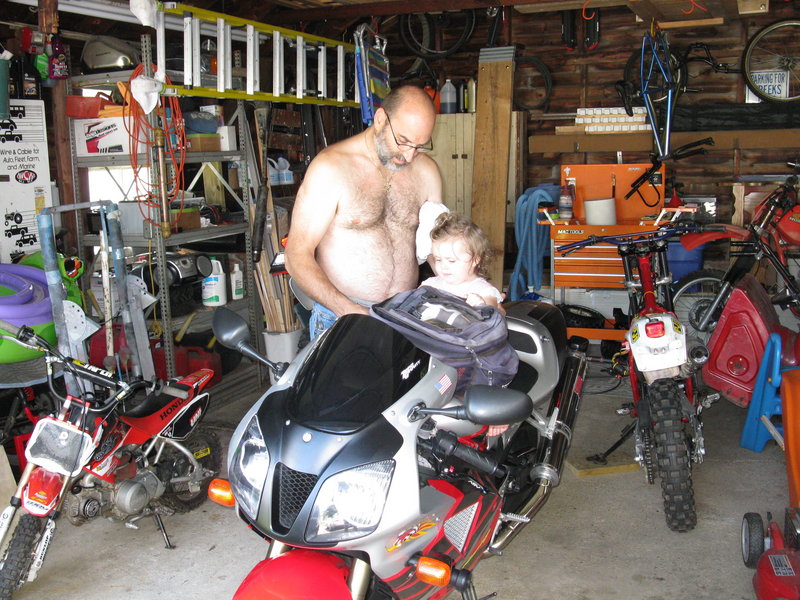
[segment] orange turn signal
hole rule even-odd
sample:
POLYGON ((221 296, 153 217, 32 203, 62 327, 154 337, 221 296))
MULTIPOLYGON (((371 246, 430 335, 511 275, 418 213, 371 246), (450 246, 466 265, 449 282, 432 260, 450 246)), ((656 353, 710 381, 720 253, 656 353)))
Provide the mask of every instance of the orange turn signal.
POLYGON ((450 581, 451 575, 451 569, 449 565, 439 560, 429 557, 422 556, 417 559, 415 572, 418 579, 430 585, 442 587, 447 585, 450 581))
POLYGON ((210 482, 208 490, 208 498, 214 502, 223 506, 232 507, 235 505, 235 500, 229 482, 223 479, 215 478, 210 482))

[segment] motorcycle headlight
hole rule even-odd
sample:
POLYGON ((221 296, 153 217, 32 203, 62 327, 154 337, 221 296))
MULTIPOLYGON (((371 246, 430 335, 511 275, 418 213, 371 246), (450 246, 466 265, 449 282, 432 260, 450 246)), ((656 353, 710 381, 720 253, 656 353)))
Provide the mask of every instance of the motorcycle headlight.
POLYGON ((262 491, 269 467, 269 455, 255 414, 249 422, 239 445, 236 449, 229 470, 229 478, 235 499, 242 510, 252 519, 256 519, 262 491))
POLYGON ((363 537, 375 530, 381 518, 392 477, 395 464, 393 460, 384 460, 347 470, 328 478, 323 484, 315 501, 306 531, 306 541, 311 542, 338 542, 363 537))

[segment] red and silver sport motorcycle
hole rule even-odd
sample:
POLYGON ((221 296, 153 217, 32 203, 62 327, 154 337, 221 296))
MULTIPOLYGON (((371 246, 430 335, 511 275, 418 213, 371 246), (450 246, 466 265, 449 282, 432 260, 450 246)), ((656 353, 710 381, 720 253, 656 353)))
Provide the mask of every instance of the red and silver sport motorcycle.
POLYGON ((12 533, 0 565, 0 599, 9 599, 16 590, 37 577, 55 530, 57 517, 63 514, 74 524, 79 525, 99 516, 125 522, 127 526, 136 528, 136 521, 146 516, 154 517, 168 547, 172 548, 160 515, 190 511, 206 499, 208 484, 217 473, 221 458, 221 449, 215 434, 199 425, 209 405, 209 394, 203 390, 215 373, 209 369, 201 369, 188 376, 165 385, 141 381, 127 382, 117 380, 112 373, 65 356, 27 327, 19 327, 0 320, 0 328, 14 336, 2 335, 4 339, 44 352, 52 396, 59 397, 53 382, 54 365, 76 377, 86 391, 81 398, 68 395, 62 399, 59 413, 38 420, 25 450, 26 464, 10 504, 0 515, 0 545, 12 533))
MULTIPOLYGON (((233 435, 229 451, 229 487, 217 479, 210 488, 211 497, 231 491, 240 517, 269 543, 265 559, 256 565, 234 594, 237 600, 324 598, 330 600, 440 599, 457 589, 464 599, 477 599, 471 571, 486 554, 499 554, 545 502, 552 487, 558 484, 578 410, 586 368, 586 339, 567 339, 563 314, 552 305, 525 301, 506 304, 509 340, 520 358, 519 372, 508 388, 472 386, 461 400, 454 397, 457 370, 428 354, 383 321, 366 315, 347 315, 301 351, 276 383, 247 413, 233 435), (487 425, 513 423, 490 450, 475 435, 487 425)), ((247 325, 234 313, 217 308, 213 327, 218 341, 276 368, 248 345, 247 325)))

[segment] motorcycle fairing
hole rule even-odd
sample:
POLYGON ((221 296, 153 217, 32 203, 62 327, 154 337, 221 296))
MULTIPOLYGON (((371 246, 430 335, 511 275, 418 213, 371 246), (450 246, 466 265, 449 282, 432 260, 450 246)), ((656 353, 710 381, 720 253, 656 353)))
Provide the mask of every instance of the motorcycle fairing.
POLYGON ((234 600, 295 600, 317 598, 328 600, 353 600, 346 582, 349 571, 348 566, 342 558, 332 553, 298 549, 274 558, 264 560, 257 564, 240 585, 234 596, 234 600))
MULTIPOLYGON (((472 482, 464 480, 449 482, 441 480, 430 480, 427 487, 422 490, 424 511, 427 502, 434 502, 437 509, 433 514, 443 514, 442 518, 432 518, 428 521, 436 520, 435 531, 413 540, 413 547, 403 547, 403 554, 407 556, 419 553, 428 556, 434 556, 449 562, 454 569, 472 569, 493 532, 498 514, 497 505, 502 500, 494 493, 482 494, 475 485, 482 485, 491 490, 493 485, 488 481, 472 482)), ((403 565, 402 570, 383 579, 398 597, 418 597, 428 592, 435 587, 416 579, 414 566, 403 565)), ((442 597, 453 588, 449 586, 442 589, 442 597)))
POLYGON ((293 387, 265 395, 256 413, 270 457, 269 471, 265 480, 273 483, 273 489, 263 489, 255 527, 265 535, 292 545, 309 547, 334 545, 308 543, 305 538, 305 530, 314 502, 324 481, 330 476, 353 467, 393 457, 402 441, 396 430, 382 417, 348 435, 320 431, 296 422, 292 419, 288 405, 292 401, 293 387), (284 485, 291 485, 289 478, 306 480, 308 487, 306 498, 292 497, 291 509, 282 500, 281 492, 282 478, 287 480, 284 485))
POLYGON ((542 403, 549 399, 551 393, 557 386, 562 369, 568 353, 567 330, 563 314, 557 307, 543 302, 517 301, 504 304, 507 313, 506 322, 509 333, 509 342, 516 351, 520 360, 517 374, 508 387, 528 394, 538 408, 542 408, 542 403))

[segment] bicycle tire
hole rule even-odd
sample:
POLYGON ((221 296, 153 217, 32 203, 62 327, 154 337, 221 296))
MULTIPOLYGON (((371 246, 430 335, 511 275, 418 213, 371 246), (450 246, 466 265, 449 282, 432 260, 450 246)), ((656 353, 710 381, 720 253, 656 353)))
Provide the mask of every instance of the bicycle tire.
MULTIPOLYGON (((427 14, 414 14, 408 15, 409 18, 418 17, 422 40, 422 45, 428 47, 431 43, 431 25, 427 14)), ((426 59, 421 57, 417 56, 411 65, 399 79, 402 80, 410 76, 417 75, 422 71, 426 59)))
POLYGON ((550 102, 552 91, 552 74, 550 70, 544 62, 536 57, 531 56, 515 58, 515 64, 514 103, 515 109, 520 111, 542 109, 546 110, 550 102), (519 65, 531 64, 538 72, 542 79, 544 95, 543 99, 539 103, 528 105, 520 100, 518 92, 519 87, 516 82, 517 75, 520 73, 519 65))
MULTIPOLYGON (((623 77, 626 82, 631 82, 637 92, 641 91, 640 62, 641 64, 641 48, 633 51, 626 62, 623 73, 623 77)), ((682 64, 678 56, 670 50, 670 65, 676 79, 676 92, 673 102, 677 101, 677 96, 686 85, 688 78, 688 71, 686 65, 682 64)), ((662 95, 651 95, 651 98, 654 103, 659 103, 665 101, 667 97, 666 92, 662 95)), ((640 92, 631 98, 637 106, 644 105, 640 92)))
MULTIPOLYGON (((469 9, 464 11, 456 11, 459 13, 464 13, 466 17, 466 21, 463 29, 454 43, 448 48, 441 50, 437 50, 424 46, 421 40, 418 40, 414 33, 410 23, 410 15, 406 14, 401 17, 399 31, 401 40, 411 53, 421 58, 429 60, 445 58, 461 50, 471 37, 474 31, 476 22, 476 14, 474 9, 469 9)), ((430 14, 425 13, 424 17, 428 20, 428 24, 432 31, 436 26, 433 18, 430 14)))
POLYGON ((687 337, 695 338, 703 343, 707 344, 713 332, 714 323, 705 332, 697 328, 698 321, 710 305, 722 285, 725 272, 711 269, 702 269, 690 273, 686 275, 673 285, 673 311, 686 332, 687 337))
POLYGON ((746 85, 757 96, 763 100, 774 102, 795 102, 800 100, 800 19, 786 19, 767 25, 752 36, 745 47, 742 60, 742 70, 746 85), (769 87, 765 90, 758 86, 756 73, 771 70, 787 70, 787 86, 786 97, 781 97, 769 87))

